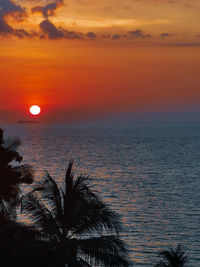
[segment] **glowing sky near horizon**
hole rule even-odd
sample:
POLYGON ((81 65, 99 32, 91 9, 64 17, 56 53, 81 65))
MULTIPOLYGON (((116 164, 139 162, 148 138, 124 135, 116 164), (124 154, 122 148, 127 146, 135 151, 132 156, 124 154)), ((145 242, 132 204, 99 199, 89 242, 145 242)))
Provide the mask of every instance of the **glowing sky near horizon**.
POLYGON ((200 1, 196 0, 106 0, 99 1, 91 0, 39 0, 35 1, 15 0, 0 0, 0 96, 1 100, 0 113, 0 122, 9 122, 28 117, 27 108, 36 103, 42 108, 41 121, 83 121, 88 118, 116 112, 153 111, 187 109, 200 104, 200 77, 199 73, 200 65, 200 1))

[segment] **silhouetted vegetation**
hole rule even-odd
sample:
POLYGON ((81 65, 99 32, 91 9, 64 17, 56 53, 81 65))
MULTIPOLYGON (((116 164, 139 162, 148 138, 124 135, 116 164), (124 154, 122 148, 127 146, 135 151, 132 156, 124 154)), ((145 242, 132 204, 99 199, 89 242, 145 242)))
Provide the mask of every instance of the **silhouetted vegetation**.
POLYGON ((19 196, 20 186, 22 183, 31 184, 33 181, 33 175, 31 169, 29 165, 21 165, 19 164, 23 159, 21 155, 16 151, 20 143, 20 139, 13 139, 3 140, 3 131, 4 130, 0 129, 0 210, 1 216, 3 215, 8 216, 7 212, 11 217, 11 208, 14 212, 14 208, 17 204, 19 200, 19 196))
POLYGON ((162 259, 159 263, 154 266, 157 267, 184 267, 188 259, 187 255, 185 253, 182 249, 180 245, 178 245, 176 249, 170 248, 172 249, 164 250, 159 253, 162 258, 162 259))
POLYGON ((0 129, 0 254, 0 267, 9 266, 18 266, 18 264, 23 267, 23 260, 26 256, 22 252, 21 250, 24 245, 25 240, 32 242, 34 236, 33 231, 28 227, 15 221, 16 217, 16 208, 19 203, 19 199, 20 185, 24 183, 27 184, 31 184, 33 181, 33 175, 31 169, 29 165, 20 165, 22 160, 22 156, 17 152, 17 149, 20 144, 20 140, 16 138, 17 139, 10 139, 4 140, 3 135, 3 131, 4 130, 0 129))
POLYGON ((19 223, 13 220, 8 219, 0 220, 0 267, 31 267, 39 266, 44 267, 49 265, 45 263, 48 262, 50 253, 41 242, 36 239, 37 234, 32 227, 19 223))
POLYGON ((22 209, 30 216, 34 223, 34 229, 40 233, 40 241, 45 240, 46 245, 54 257, 51 266, 57 266, 64 267, 66 263, 68 266, 93 266, 96 264, 101 264, 101 266, 129 266, 127 259, 127 251, 123 242, 119 239, 118 234, 120 227, 120 222, 117 214, 112 211, 108 207, 91 188, 91 180, 88 176, 79 175, 75 180, 72 171, 72 163, 70 163, 66 172, 64 189, 60 189, 52 177, 48 174, 44 177, 44 181, 38 184, 36 188, 30 193, 25 196, 22 201, 22 209))

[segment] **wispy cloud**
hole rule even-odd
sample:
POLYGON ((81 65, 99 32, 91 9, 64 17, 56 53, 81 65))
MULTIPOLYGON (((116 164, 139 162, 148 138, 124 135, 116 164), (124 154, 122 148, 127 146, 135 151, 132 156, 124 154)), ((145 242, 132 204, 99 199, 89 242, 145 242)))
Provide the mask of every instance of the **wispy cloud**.
POLYGON ((142 38, 142 39, 146 38, 150 38, 153 37, 149 34, 147 34, 142 31, 138 29, 134 31, 130 31, 128 32, 130 37, 133 39, 136 38, 142 38))
POLYGON ((163 33, 162 34, 161 32, 160 37, 164 39, 166 38, 173 37, 175 35, 165 32, 163 33))
POLYGON ((115 40, 123 39, 128 40, 139 39, 152 38, 152 35, 148 33, 146 33, 143 31, 139 29, 134 30, 130 31, 129 31, 125 33, 121 34, 115 33, 117 34, 112 35, 112 39, 115 40))
POLYGON ((61 28, 63 27, 58 27, 58 28, 51 22, 47 19, 40 23, 40 28, 42 31, 44 35, 42 35, 42 39, 46 37, 50 39, 72 39, 80 39, 78 40, 88 39, 93 40, 97 38, 97 34, 93 32, 89 32, 85 34, 79 32, 73 31, 69 31, 66 29, 61 28))
POLYGON ((43 6, 39 6, 41 5, 36 6, 31 9, 32 13, 40 13, 42 14, 44 18, 48 18, 49 16, 53 16, 55 13, 56 9, 57 9, 62 6, 64 5, 64 0, 58 0, 54 1, 43 6))

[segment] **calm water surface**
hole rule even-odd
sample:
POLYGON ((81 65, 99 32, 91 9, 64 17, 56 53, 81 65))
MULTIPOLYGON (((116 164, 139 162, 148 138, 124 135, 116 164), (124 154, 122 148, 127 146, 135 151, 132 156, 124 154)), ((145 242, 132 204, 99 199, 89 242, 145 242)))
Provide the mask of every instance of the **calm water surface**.
POLYGON ((120 213, 124 226, 122 237, 129 245, 131 259, 135 266, 151 266, 158 261, 158 252, 162 249, 181 243, 190 256, 189 266, 200 266, 200 143, 200 124, 167 124, 139 126, 117 127, 71 126, 64 124, 53 124, 21 125, 4 125, 6 136, 19 136, 23 142, 20 151, 24 158, 24 162, 32 165, 38 176, 46 169, 58 182, 62 181, 68 161, 73 159, 75 163, 74 169, 77 174, 83 173, 91 175, 95 181, 96 187, 105 201, 109 203, 113 209, 120 213))

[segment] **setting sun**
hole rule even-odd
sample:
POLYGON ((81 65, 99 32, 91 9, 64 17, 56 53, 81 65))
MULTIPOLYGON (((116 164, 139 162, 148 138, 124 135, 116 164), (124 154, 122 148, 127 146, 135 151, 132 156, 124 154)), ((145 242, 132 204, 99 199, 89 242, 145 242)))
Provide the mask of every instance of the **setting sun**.
POLYGON ((41 108, 39 106, 35 105, 34 105, 30 107, 30 113, 33 115, 39 115, 41 111, 41 108))

